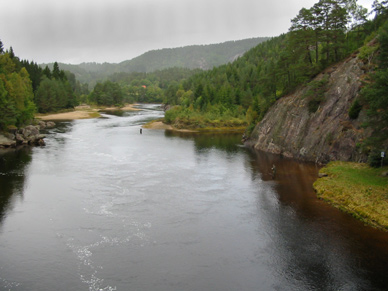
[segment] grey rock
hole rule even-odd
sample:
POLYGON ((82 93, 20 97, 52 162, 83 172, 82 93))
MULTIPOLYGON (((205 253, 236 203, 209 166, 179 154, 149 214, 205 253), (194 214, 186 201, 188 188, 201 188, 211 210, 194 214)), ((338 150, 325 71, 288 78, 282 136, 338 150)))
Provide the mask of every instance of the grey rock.
POLYGON ((11 147, 16 145, 16 141, 8 138, 9 137, 3 136, 5 135, 0 134, 0 146, 3 147, 11 147))

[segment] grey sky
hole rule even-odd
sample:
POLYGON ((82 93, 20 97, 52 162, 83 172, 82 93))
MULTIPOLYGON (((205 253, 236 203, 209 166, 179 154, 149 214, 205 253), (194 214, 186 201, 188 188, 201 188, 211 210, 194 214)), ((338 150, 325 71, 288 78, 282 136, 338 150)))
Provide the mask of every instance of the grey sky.
MULTIPOLYGON (((287 31, 290 26, 290 21, 302 7, 309 8, 319 0, 179 0, 0 0, 0 37, 6 49, 12 46, 16 54, 23 59, 33 60, 38 63, 55 61, 69 63, 94 62, 118 62, 134 58, 149 50, 178 47, 189 45, 217 43, 254 37, 276 36, 287 31)), ((373 0, 358 0, 359 4, 370 9, 373 0)))

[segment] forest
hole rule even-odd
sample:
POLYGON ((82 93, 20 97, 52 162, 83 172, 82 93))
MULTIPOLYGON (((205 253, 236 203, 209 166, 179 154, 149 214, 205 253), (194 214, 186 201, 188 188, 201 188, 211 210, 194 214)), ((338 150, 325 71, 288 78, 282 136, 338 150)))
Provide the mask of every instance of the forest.
POLYGON ((60 110, 74 108, 78 102, 77 96, 88 93, 87 87, 76 81, 74 74, 60 70, 56 62, 52 71, 47 67, 43 69, 38 64, 24 60, 20 60, 15 54, 12 48, 5 50, 2 42, 0 41, 0 130, 4 131, 11 126, 19 127, 30 123, 33 119, 36 112, 44 113, 51 112, 55 112, 60 110))

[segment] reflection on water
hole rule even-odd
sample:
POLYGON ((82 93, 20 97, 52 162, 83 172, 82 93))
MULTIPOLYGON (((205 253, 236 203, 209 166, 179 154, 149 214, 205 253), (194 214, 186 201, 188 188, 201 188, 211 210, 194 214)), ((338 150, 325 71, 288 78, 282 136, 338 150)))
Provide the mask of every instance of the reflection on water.
POLYGON ((272 230, 276 230, 272 233, 275 246, 268 251, 274 251, 270 256, 278 268, 278 272, 297 288, 303 286, 302 290, 385 290, 387 283, 385 272, 388 268, 388 234, 364 225, 348 215, 317 199, 312 184, 317 178, 318 170, 316 164, 300 163, 278 156, 260 152, 252 152, 249 166, 252 170, 253 180, 258 176, 265 181, 269 181, 273 179, 271 168, 274 164, 277 170, 276 177, 273 181, 273 186, 276 190, 277 198, 276 203, 269 202, 264 195, 257 198, 260 211, 266 210, 265 225, 272 230), (349 274, 355 275, 352 279, 348 280, 349 274))
POLYGON ((238 145, 242 144, 241 143, 241 134, 231 133, 213 133, 209 132, 201 133, 177 132, 166 130, 165 132, 165 136, 171 138, 177 138, 194 141, 195 149, 199 152, 208 150, 214 148, 231 154, 239 151, 238 145))
POLYGON ((30 163, 31 159, 31 152, 29 148, 19 148, 21 149, 0 150, 0 226, 5 216, 7 211, 12 208, 14 199, 17 197, 22 198, 23 196, 23 190, 26 176, 25 171, 26 166, 30 163))
POLYGON ((313 164, 300 163, 276 156, 248 150, 240 145, 241 134, 195 134, 143 129, 143 134, 139 133, 140 125, 164 115, 152 105, 144 105, 145 111, 128 112, 120 116, 105 113, 104 118, 58 123, 56 128, 47 130, 46 147, 0 155, 1 216, 0 225, 0 289, 9 290, 250 290, 384 290, 388 283, 388 235, 365 226, 316 198, 312 185, 319 169, 313 164), (274 178, 271 169, 274 164, 277 170, 274 178))

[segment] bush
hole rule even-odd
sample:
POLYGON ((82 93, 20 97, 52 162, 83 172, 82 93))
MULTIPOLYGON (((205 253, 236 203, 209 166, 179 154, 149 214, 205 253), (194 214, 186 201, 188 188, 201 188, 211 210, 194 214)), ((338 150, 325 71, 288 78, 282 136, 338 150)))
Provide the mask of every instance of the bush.
POLYGON ((327 90, 327 86, 329 81, 328 76, 325 75, 322 80, 315 80, 309 83, 307 91, 303 94, 303 98, 308 98, 308 109, 310 113, 315 113, 318 109, 321 103, 324 99, 324 95, 327 90))
POLYGON ((170 124, 174 122, 178 116, 181 110, 181 107, 179 106, 174 106, 165 112, 165 116, 164 119, 167 124, 170 124))
POLYGON ((357 119, 362 108, 362 106, 358 100, 359 99, 355 99, 355 100, 351 106, 348 113, 349 114, 349 118, 353 119, 357 119))

